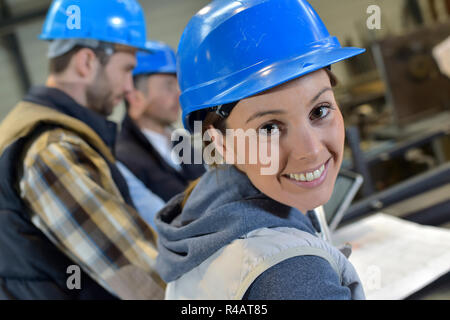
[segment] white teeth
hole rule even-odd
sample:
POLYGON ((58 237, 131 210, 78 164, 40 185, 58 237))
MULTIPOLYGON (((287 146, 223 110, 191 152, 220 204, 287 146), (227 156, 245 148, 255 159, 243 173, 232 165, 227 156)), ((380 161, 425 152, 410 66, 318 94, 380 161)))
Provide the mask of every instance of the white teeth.
POLYGON ((321 172, 319 170, 315 170, 313 174, 314 175, 314 179, 318 179, 321 175, 321 172))
POLYGON ((289 174, 289 177, 294 180, 301 181, 307 181, 309 182, 317 179, 321 177, 322 174, 325 169, 325 165, 322 165, 319 169, 314 171, 315 172, 310 172, 298 174, 289 174))

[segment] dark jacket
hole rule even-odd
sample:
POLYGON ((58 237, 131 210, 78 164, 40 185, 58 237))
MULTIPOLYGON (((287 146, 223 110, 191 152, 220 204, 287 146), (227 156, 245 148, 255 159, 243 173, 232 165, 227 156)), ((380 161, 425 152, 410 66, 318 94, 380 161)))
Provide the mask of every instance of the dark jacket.
MULTIPOLYGON (((42 120, 30 123, 27 133, 0 150, 0 173, 2 177, 0 181, 0 299, 114 299, 116 298, 98 284, 87 274, 81 271, 81 290, 68 290, 66 282, 68 277, 67 268, 74 263, 53 244, 31 221, 25 205, 19 195, 18 182, 24 154, 28 143, 33 137, 37 137, 43 131, 60 126, 50 118, 42 122, 42 120)), ((55 110, 85 123, 99 136, 106 146, 113 147, 115 141, 116 129, 115 125, 81 106, 61 91, 43 87, 34 87, 23 101, 55 110)), ((113 178, 125 201, 130 205, 132 204, 125 181, 116 167, 104 156, 113 178)), ((22 103, 15 108, 21 108, 22 103)), ((27 118, 27 113, 22 115, 27 118)))
POLYGON ((116 151, 116 156, 119 161, 126 165, 131 172, 146 185, 146 187, 165 201, 169 200, 175 195, 184 191, 190 182, 201 176, 205 171, 204 166, 199 164, 181 164, 182 172, 176 170, 164 160, 129 116, 127 115, 124 119, 120 133, 117 140, 116 151))

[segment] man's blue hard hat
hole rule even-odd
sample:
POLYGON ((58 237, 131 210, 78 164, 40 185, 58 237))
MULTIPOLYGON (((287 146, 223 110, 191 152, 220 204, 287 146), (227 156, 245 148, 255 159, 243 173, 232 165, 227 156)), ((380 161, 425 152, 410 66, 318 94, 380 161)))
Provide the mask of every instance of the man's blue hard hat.
POLYGON ((139 3, 135 0, 54 0, 51 5, 44 24, 42 32, 39 38, 43 40, 74 39, 92 39, 110 43, 119 44, 145 50, 146 38, 146 26, 144 13, 139 3))
POLYGON ((162 42, 156 41, 147 41, 146 47, 149 52, 137 52, 137 63, 136 67, 133 72, 133 76, 144 74, 163 73, 176 74, 176 56, 174 51, 171 47, 166 44, 162 42))
POLYGON ((321 19, 308 2, 303 0, 215 0, 200 10, 189 22, 182 35, 178 49, 178 77, 181 93, 180 100, 183 112, 183 121, 185 128, 192 131, 194 120, 203 120, 208 108, 238 101, 335 63, 362 53, 364 49, 347 47, 343 48, 336 37, 330 35, 321 19))

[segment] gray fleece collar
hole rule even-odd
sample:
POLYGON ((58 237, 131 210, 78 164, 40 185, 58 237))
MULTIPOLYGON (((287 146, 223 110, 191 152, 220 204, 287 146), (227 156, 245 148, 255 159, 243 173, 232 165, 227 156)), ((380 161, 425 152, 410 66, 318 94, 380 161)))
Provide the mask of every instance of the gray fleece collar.
POLYGON ((156 225, 159 235, 159 252, 156 267, 163 279, 167 282, 173 281, 197 266, 219 249, 251 231, 265 227, 293 227, 315 235, 316 231, 309 217, 303 214, 296 209, 286 206, 267 197, 253 186, 247 176, 232 166, 221 166, 220 168, 211 170, 205 173, 189 198, 182 211, 181 204, 185 195, 181 194, 172 199, 158 214, 156 218, 156 225))

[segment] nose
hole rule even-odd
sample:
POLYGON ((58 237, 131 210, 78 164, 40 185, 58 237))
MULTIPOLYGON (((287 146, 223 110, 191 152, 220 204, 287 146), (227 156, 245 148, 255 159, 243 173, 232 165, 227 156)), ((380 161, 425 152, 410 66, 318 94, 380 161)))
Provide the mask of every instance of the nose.
POLYGON ((131 72, 128 72, 125 80, 124 87, 124 94, 127 95, 133 91, 134 90, 134 86, 132 74, 131 72))
POLYGON ((324 145, 320 133, 309 125, 303 125, 297 127, 292 133, 290 138, 289 143, 291 147, 291 154, 294 159, 298 160, 302 160, 313 163, 320 159, 320 156, 323 151, 324 145))
POLYGON ((177 82, 172 88, 172 93, 175 99, 178 100, 181 94, 181 91, 179 86, 177 82))
POLYGON ((172 90, 173 95, 172 96, 174 101, 178 106, 180 105, 180 101, 179 101, 181 93, 180 86, 179 88, 178 82, 174 87, 173 92, 172 90))

